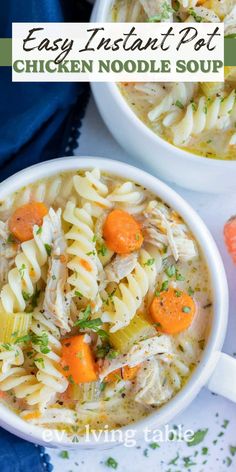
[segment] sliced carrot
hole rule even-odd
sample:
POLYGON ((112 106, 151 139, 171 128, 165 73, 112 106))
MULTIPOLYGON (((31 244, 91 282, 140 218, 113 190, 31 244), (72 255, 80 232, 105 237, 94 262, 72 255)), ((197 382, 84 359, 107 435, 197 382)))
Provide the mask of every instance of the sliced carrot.
POLYGON ((119 254, 125 254, 129 253, 138 249, 142 246, 143 241, 143 237, 139 223, 134 219, 132 215, 124 211, 119 209, 115 209, 109 213, 105 221, 103 228, 103 235, 107 245, 111 250, 119 254))
POLYGON ((4 398, 6 394, 5 392, 0 390, 0 398, 4 398))
POLYGON ((113 383, 118 381, 122 379, 121 373, 121 369, 119 369, 121 368, 117 369, 107 375, 104 380, 105 380, 106 383, 113 383))
POLYGON ((12 216, 10 217, 9 224, 9 230, 18 240, 22 242, 27 241, 33 238, 33 229, 34 225, 42 226, 43 221, 43 217, 48 213, 48 209, 44 203, 38 202, 32 202, 24 205, 16 209, 12 216))
POLYGON ((85 342, 85 335, 78 335, 70 338, 62 339, 62 364, 64 373, 66 377, 71 378, 71 381, 75 382, 76 384, 81 383, 92 382, 97 380, 97 375, 95 362, 92 353, 91 349, 89 344, 85 342))
POLYGON ((141 364, 138 365, 133 367, 131 367, 127 365, 122 368, 117 369, 112 372, 106 376, 105 381, 105 382, 110 383, 118 382, 118 381, 122 379, 126 381, 129 380, 133 380, 140 368, 141 364))
POLYGON ((125 366, 122 370, 122 376, 125 381, 129 380, 133 380, 137 374, 140 369, 141 365, 142 364, 139 364, 133 367, 128 366, 125 366))
POLYGON ((181 292, 173 288, 170 288, 166 291, 161 292, 159 296, 154 298, 150 306, 150 314, 153 320, 156 324, 158 331, 169 334, 176 334, 187 329, 191 324, 193 320, 196 310, 196 306, 194 301, 192 297, 185 292, 181 292))
POLYGON ((234 262, 236 263, 236 216, 234 216, 228 220, 224 227, 224 235, 225 243, 230 254, 234 262))

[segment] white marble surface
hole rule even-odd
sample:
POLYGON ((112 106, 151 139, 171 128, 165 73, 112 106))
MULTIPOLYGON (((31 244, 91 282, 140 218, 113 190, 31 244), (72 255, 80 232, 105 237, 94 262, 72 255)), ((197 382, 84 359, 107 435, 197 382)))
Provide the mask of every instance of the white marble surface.
MULTIPOLYGON (((143 441, 139 441, 136 447, 132 448, 121 446, 105 452, 69 452, 69 458, 61 459, 59 451, 49 450, 55 472, 66 472, 75 471, 85 472, 94 471, 99 472, 113 470, 105 464, 108 457, 112 456, 118 462, 117 471, 128 472, 142 472, 146 466, 149 472, 181 472, 185 471, 198 472, 217 472, 236 471, 236 457, 230 453, 229 446, 236 446, 236 405, 226 399, 213 395, 204 388, 193 403, 180 415, 174 419, 174 424, 183 424, 185 429, 195 430, 208 428, 208 432, 203 442, 195 447, 188 447, 185 443, 171 442, 162 443, 159 448, 153 450, 143 441), (207 455, 202 455, 202 447, 208 447, 207 455), (222 427, 225 420, 229 422, 227 427, 222 427), (169 463, 179 456, 173 465, 169 463), (191 467, 187 465, 189 461, 193 463, 191 467)), ((175 187, 175 190, 179 193, 195 208, 207 225, 214 237, 224 260, 230 289, 230 312, 228 329, 224 347, 224 351, 232 355, 236 350, 236 267, 232 263, 225 249, 222 236, 223 223, 236 212, 236 190, 234 195, 218 195, 200 194, 175 187)), ((111 158, 135 164, 135 161, 120 148, 105 127, 91 99, 83 124, 82 131, 76 155, 92 155, 111 158)))

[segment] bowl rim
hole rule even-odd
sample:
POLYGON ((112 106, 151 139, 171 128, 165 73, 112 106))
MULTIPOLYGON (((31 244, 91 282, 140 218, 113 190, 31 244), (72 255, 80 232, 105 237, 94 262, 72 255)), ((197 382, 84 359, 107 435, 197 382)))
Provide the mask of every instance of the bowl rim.
MULTIPOLYGON (((200 362, 185 386, 166 404, 143 419, 121 428, 124 433, 134 425, 138 438, 146 427, 153 429, 158 422, 158 427, 166 423, 188 406, 208 380, 215 366, 224 341, 227 326, 228 312, 228 287, 223 263, 214 239, 201 219, 186 201, 167 185, 152 175, 138 168, 122 162, 98 157, 83 156, 79 157, 70 156, 40 163, 27 168, 11 176, 0 184, 0 199, 33 182, 67 171, 91 169, 95 167, 99 168, 102 172, 106 172, 122 178, 128 178, 144 186, 158 197, 175 209, 183 218, 190 228, 199 244, 208 267, 212 286, 212 293, 214 301, 214 314, 207 344, 200 362)), ((33 425, 24 421, 7 407, 0 404, 0 422, 1 426, 19 436, 30 441, 45 445, 46 441, 43 435, 45 428, 33 425)), ((102 437, 97 441, 86 441, 83 436, 79 443, 73 444, 69 438, 59 442, 57 435, 53 433, 48 447, 87 448, 97 448, 112 445, 102 437)))
MULTIPOLYGON (((108 88, 110 92, 114 97, 118 105, 122 109, 122 113, 126 115, 128 119, 133 121, 134 125, 139 128, 139 132, 144 134, 155 143, 160 145, 167 150, 177 154, 180 158, 187 159, 194 163, 199 163, 199 160, 211 167, 221 168, 221 167, 226 165, 230 168, 236 169, 236 160, 213 158, 203 156, 190 152, 178 147, 162 138, 158 135, 142 121, 128 104, 120 91, 116 82, 103 82, 102 85, 108 88)), ((110 6, 115 0, 97 0, 92 13, 91 20, 93 22, 107 22, 110 6)), ((98 88, 100 84, 97 82, 92 82, 91 85, 92 90, 98 88)))

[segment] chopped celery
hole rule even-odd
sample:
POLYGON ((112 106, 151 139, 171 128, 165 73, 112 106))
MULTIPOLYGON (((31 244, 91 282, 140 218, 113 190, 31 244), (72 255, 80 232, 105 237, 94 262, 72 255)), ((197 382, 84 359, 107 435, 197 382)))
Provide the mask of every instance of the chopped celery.
POLYGON ((73 384, 71 387, 72 396, 73 400, 76 400, 82 403, 83 402, 92 402, 96 401, 99 397, 99 391, 100 393, 99 386, 99 382, 91 382, 89 383, 73 384))
POLYGON ((2 311, 0 313, 0 322, 1 326, 0 337, 0 342, 7 343, 11 343, 15 341, 19 337, 25 336, 29 332, 31 324, 32 317, 31 313, 17 313, 13 314, 2 311))
POLYGON ((139 341, 148 337, 153 336, 157 333, 154 327, 149 321, 145 319, 140 317, 139 315, 135 315, 128 326, 115 332, 110 334, 109 339, 110 342, 113 347, 122 353, 126 353, 131 348, 133 344, 139 341))

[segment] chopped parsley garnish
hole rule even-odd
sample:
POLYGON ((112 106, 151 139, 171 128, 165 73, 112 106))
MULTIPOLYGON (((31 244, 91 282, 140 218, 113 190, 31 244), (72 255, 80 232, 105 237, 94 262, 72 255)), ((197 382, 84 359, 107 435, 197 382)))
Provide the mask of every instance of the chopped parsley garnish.
POLYGON ((93 250, 87 253, 86 254, 87 256, 96 255, 96 254, 95 250, 93 250))
POLYGON ((167 267, 165 271, 166 275, 170 278, 174 276, 175 276, 176 272, 176 267, 173 265, 171 265, 167 267))
POLYGON ((7 239, 7 243, 15 243, 16 241, 13 234, 11 233, 10 233, 7 239))
POLYGON ((75 384, 73 377, 70 375, 69 374, 68 379, 69 383, 73 385, 74 384, 75 384))
POLYGON ((118 465, 118 463, 114 458, 110 457, 106 460, 105 465, 108 467, 115 469, 117 469, 118 465))
POLYGON ((190 15, 194 18, 196 22, 202 22, 203 20, 203 18, 196 13, 194 9, 195 8, 190 8, 188 11, 190 15))
POLYGON ((101 346, 97 347, 96 352, 96 357, 101 359, 105 358, 111 349, 110 345, 108 344, 103 345, 105 346, 101 346))
POLYGON ((22 295, 24 299, 26 302, 30 300, 31 296, 27 293, 28 292, 22 291, 22 295))
POLYGON ((10 345, 12 344, 7 343, 3 343, 2 346, 5 350, 10 351, 14 350, 14 348, 10 345))
MULTIPOLYGON (((40 290, 36 286, 35 290, 32 296, 27 300, 24 298, 26 300, 24 301, 29 301, 29 305, 27 306, 25 311, 28 313, 30 313, 37 307, 38 303, 38 299, 40 294, 40 290)), ((23 298, 24 296, 24 294, 22 291, 23 298)), ((26 297, 28 294, 25 293, 26 297)))
POLYGON ((154 442, 150 443, 149 446, 150 448, 156 450, 154 449, 160 448, 160 445, 158 443, 154 442))
POLYGON ((176 272, 176 280, 179 281, 184 281, 185 279, 185 277, 181 275, 178 271, 177 269, 176 272))
POLYGON ((160 290, 156 290, 155 292, 155 296, 158 297, 160 296, 161 292, 169 290, 168 289, 169 282, 170 281, 166 280, 162 283, 160 290))
POLYGON ((21 279, 25 278, 24 277, 25 269, 26 269, 26 265, 24 264, 23 263, 19 269, 19 271, 21 279))
POLYGON ((77 327, 82 330, 89 329, 97 333, 100 337, 104 338, 108 338, 108 333, 105 331, 101 329, 101 327, 103 323, 101 319, 102 318, 90 319, 91 313, 91 306, 87 305, 86 309, 81 312, 82 316, 82 317, 75 322, 74 326, 77 327))
POLYGON ((78 298, 83 298, 83 294, 81 292, 77 291, 75 291, 75 296, 80 297, 78 298))
POLYGON ((181 109, 184 109, 184 106, 181 101, 177 100, 175 103, 176 106, 181 109))
POLYGON ((208 431, 208 428, 201 430, 197 430, 193 435, 192 437, 187 443, 189 447, 198 445, 200 443, 203 441, 208 431))
POLYGON ((186 313, 190 313, 191 312, 191 308, 188 306, 183 306, 182 309, 183 312, 186 313))
POLYGON ((42 334, 41 335, 37 335, 33 333, 30 333, 24 336, 17 338, 14 343, 16 344, 23 343, 32 342, 32 344, 37 345, 38 345, 42 354, 47 354, 50 352, 50 348, 48 346, 49 338, 48 340, 48 335, 46 332, 42 332, 42 334))
POLYGON ((147 260, 144 264, 146 266, 152 266, 155 262, 155 258, 151 258, 147 260))
POLYGON ((105 383, 104 381, 100 383, 99 388, 102 393, 104 391, 106 386, 106 381, 105 383))
POLYGON ((40 226, 36 232, 37 236, 38 235, 42 233, 42 226, 40 226))
POLYGON ((161 6, 161 11, 159 14, 149 17, 147 21, 150 22, 161 22, 161 21, 169 19, 171 15, 174 11, 172 7, 167 2, 163 2, 163 3, 161 6))
POLYGON ((99 248, 97 252, 98 252, 99 255, 106 256, 107 252, 108 251, 106 246, 104 245, 106 244, 102 244, 99 248))
POLYGON ((69 459, 69 455, 68 451, 64 450, 62 450, 59 455, 61 457, 59 458, 65 459, 69 459))
POLYGON ((52 250, 52 246, 46 243, 45 242, 44 246, 46 250, 48 256, 50 257, 51 255, 52 250))
POLYGON ((194 295, 194 291, 190 286, 188 289, 188 293, 190 296, 194 295))
POLYGON ((119 354, 118 352, 112 349, 110 349, 107 357, 109 358, 107 359, 115 359, 119 354))
POLYGON ((177 465, 177 462, 179 458, 179 453, 177 453, 177 456, 172 459, 168 464, 169 465, 177 465))
POLYGON ((34 362, 35 362, 37 366, 37 363, 41 364, 42 368, 46 368, 45 367, 44 359, 42 358, 36 358, 34 362))
POLYGON ((230 453, 233 457, 234 456, 236 455, 236 446, 229 445, 231 446, 229 446, 230 453))

